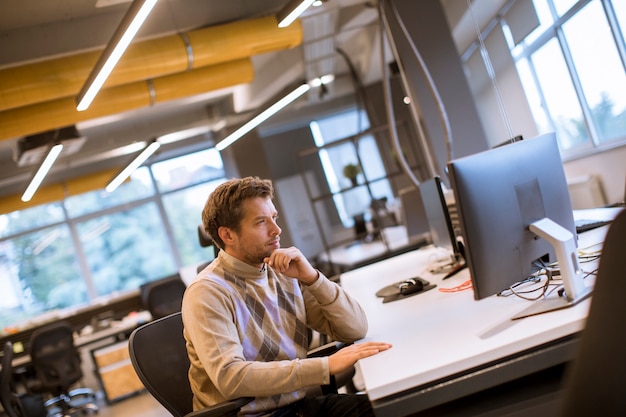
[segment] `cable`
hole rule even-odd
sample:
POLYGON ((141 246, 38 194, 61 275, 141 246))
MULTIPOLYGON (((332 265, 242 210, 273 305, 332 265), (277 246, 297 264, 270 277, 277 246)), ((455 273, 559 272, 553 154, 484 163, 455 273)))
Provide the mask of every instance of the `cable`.
POLYGON ((479 49, 488 74, 493 85, 496 97, 498 103, 498 107, 509 136, 509 138, 514 138, 513 132, 509 120, 499 88, 496 79, 495 72, 482 36, 478 22, 474 13, 473 4, 472 0, 467 0, 468 5, 479 41, 479 49))
MULTIPOLYGON (((418 50, 403 21, 400 17, 397 8, 390 2, 391 8, 394 14, 396 20, 413 53, 419 64, 423 74, 427 82, 428 87, 437 107, 444 132, 447 160, 450 161, 454 158, 453 150, 451 129, 446 110, 435 83, 425 62, 418 50)), ((382 0, 379 1, 381 11, 383 9, 382 0)), ((397 51, 396 52, 395 56, 398 56, 397 51)))
MULTIPOLYGON (((391 89, 388 70, 385 60, 385 30, 383 5, 383 1, 379 0, 380 38, 381 60, 383 87, 385 102, 385 107, 389 124, 389 130, 393 145, 396 151, 400 165, 416 188, 419 189, 420 181, 416 178, 403 154, 399 140, 391 96, 391 89)), ((423 135, 418 117, 416 123, 420 136, 423 135)), ((432 166, 432 162, 427 155, 430 168, 432 166)), ((397 55, 397 51, 394 51, 394 55, 397 55)))

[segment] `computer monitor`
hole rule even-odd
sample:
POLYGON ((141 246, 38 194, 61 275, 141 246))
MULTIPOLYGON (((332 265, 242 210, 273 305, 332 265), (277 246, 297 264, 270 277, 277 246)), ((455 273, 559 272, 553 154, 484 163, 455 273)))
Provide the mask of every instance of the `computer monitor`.
POLYGON ((458 210, 461 230, 465 245, 465 258, 470 270, 475 299, 480 299, 500 292, 530 276, 538 258, 550 262, 558 260, 566 296, 533 307, 521 317, 568 306, 587 296, 588 292, 582 281, 582 273, 577 257, 575 224, 566 180, 555 134, 551 133, 534 138, 517 142, 451 161, 448 168, 458 210))
POLYGON ((401 203, 401 219, 406 228, 409 242, 426 241, 429 234, 429 226, 419 190, 414 187, 407 188, 399 190, 399 194, 401 203))
POLYGON ((456 272, 465 265, 452 223, 443 189, 443 185, 440 177, 436 176, 421 183, 419 188, 421 197, 429 227, 432 243, 436 246, 445 249, 450 256, 449 261, 439 266, 437 270, 431 272, 456 272))

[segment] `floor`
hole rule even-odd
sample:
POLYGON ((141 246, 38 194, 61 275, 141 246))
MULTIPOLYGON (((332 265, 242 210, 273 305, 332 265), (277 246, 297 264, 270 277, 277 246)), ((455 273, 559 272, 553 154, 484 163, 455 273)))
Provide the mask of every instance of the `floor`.
POLYGON ((154 399, 151 395, 146 392, 142 392, 109 405, 103 400, 99 401, 100 410, 97 415, 101 417, 127 417, 131 416, 136 417, 171 417, 170 413, 154 399))

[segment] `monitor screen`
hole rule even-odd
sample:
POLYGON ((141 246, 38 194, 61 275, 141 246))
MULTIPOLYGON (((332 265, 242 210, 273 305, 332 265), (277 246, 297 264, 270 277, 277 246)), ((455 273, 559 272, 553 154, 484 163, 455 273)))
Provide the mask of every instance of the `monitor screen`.
POLYGON ((446 202, 440 177, 435 177, 420 183, 420 191, 429 226, 432 241, 434 245, 446 249, 452 254, 458 255, 459 253, 455 235, 446 202))
POLYGON ((534 273, 535 260, 541 259, 550 262, 557 260, 554 247, 545 239, 530 231, 529 225, 546 217, 571 233, 575 242, 576 235, 573 214, 567 184, 555 134, 551 133, 534 138, 517 142, 451 161, 448 166, 452 187, 454 191, 465 248, 465 258, 470 270, 476 300, 501 292, 534 273))
POLYGON ((452 276, 465 267, 464 258, 454 230, 440 177, 437 176, 420 183, 420 191, 421 197, 429 227, 432 243, 436 246, 445 249, 449 255, 448 261, 433 268, 431 272, 436 273, 443 272, 447 273, 444 279, 452 276))

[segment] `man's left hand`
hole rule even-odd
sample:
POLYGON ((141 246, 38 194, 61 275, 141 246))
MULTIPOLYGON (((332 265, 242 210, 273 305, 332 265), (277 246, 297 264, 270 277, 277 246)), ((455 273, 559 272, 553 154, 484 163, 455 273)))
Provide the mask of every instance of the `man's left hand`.
POLYGON ((312 267, 312 266, 303 254, 294 246, 287 248, 280 248, 274 251, 270 256, 265 258, 264 262, 277 271, 281 273, 297 279, 306 285, 310 285, 314 283, 319 276, 318 271, 312 267))

